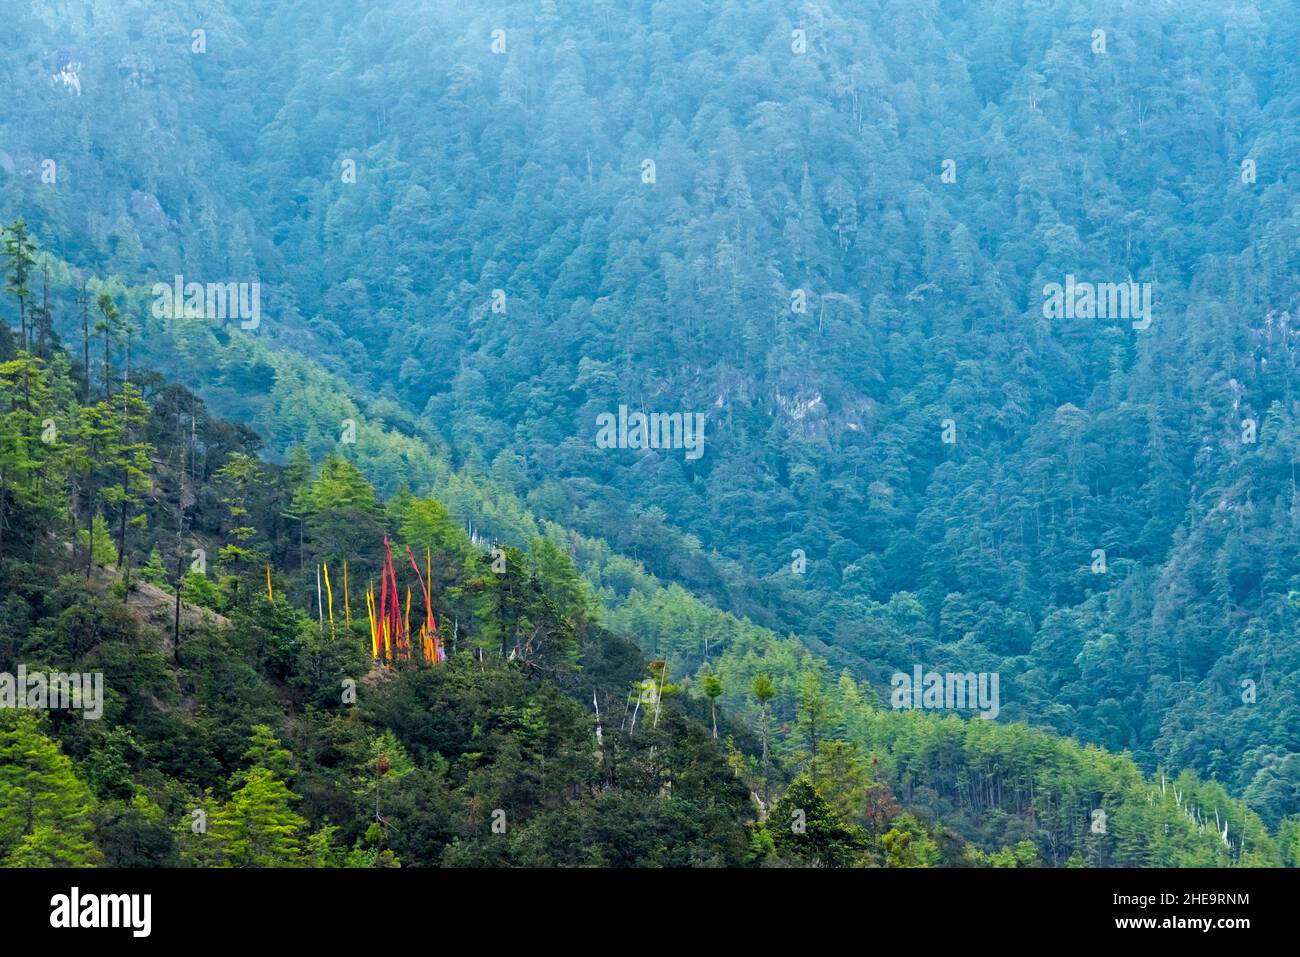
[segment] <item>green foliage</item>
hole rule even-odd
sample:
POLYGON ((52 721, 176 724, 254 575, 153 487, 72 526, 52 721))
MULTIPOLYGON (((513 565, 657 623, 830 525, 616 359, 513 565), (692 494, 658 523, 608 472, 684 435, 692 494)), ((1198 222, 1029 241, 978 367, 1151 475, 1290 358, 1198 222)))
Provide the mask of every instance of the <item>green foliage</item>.
POLYGON ((90 816, 95 801, 88 786, 75 775, 71 762, 54 741, 41 732, 36 718, 32 714, 0 710, 0 867, 82 867, 95 865, 103 858, 93 842, 90 816))
MULTIPOLYGON (((1266 130, 1274 155, 1295 154, 1290 91, 1260 35, 1285 44, 1296 26, 1270 8, 1226 33, 1207 14, 1125 24, 1104 67, 1058 39, 1051 18, 1010 13, 971 41, 988 9, 861 15, 822 10, 805 70, 765 70, 766 51, 788 47, 787 12, 760 1, 737 32, 733 10, 664 17, 662 3, 565 20, 566 44, 546 11, 516 43, 534 65, 535 137, 512 137, 521 78, 484 60, 480 32, 454 10, 438 22, 463 70, 405 76, 398 57, 371 152, 389 157, 382 187, 332 190, 309 161, 323 143, 356 144, 348 111, 314 109, 333 95, 314 53, 324 21, 343 64, 423 40, 426 13, 385 1, 373 12, 331 2, 328 11, 229 21, 254 48, 273 30, 283 56, 229 80, 250 115, 316 114, 308 149, 299 123, 257 128, 246 155, 214 155, 202 124, 143 153, 114 118, 159 125, 140 89, 165 72, 169 98, 223 127, 235 120, 186 58, 133 58, 129 77, 92 65, 100 110, 58 110, 39 71, 17 70, 5 131, 36 155, 96 156, 60 191, 9 177, 0 211, 42 213, 5 228, 6 294, 17 306, 19 333, 0 336, 0 660, 103 667, 113 678, 105 732, 54 715, 42 731, 16 723, 10 807, 50 779, 45 822, 0 813, 0 859, 11 863, 172 862, 233 866, 864 864, 1006 866, 1296 864, 1297 766, 1290 742, 1300 588, 1291 501, 1297 438, 1286 250, 1295 247, 1295 219, 1278 188, 1201 190, 1239 160, 1219 128, 1266 130), (375 575, 383 538, 426 568, 450 662, 371 671, 362 607, 331 630, 315 586, 315 566, 350 561, 353 600, 375 575), (275 349, 228 326, 152 316, 148 277, 180 260, 283 278, 275 349), (1018 321, 1044 282, 1084 267, 1098 275, 1154 277, 1180 320, 1141 340, 1122 328, 1018 321), (591 456, 592 416, 638 392, 709 410, 709 456, 591 456), (1003 674, 1004 724, 880 710, 890 673, 913 663, 1003 674), (51 347, 52 309, 32 302, 38 266, 64 313, 81 290, 103 355, 71 362, 51 347), (967 145, 958 190, 933 176, 934 128, 967 145), (180 610, 129 576, 171 588, 195 546, 214 555, 214 577, 183 575, 180 610), (1197 53, 1172 80, 1132 53, 1170 43, 1197 53), (660 157, 661 181, 628 199, 630 149, 660 157), (247 425, 212 418, 194 395, 139 369, 140 354, 247 425), (46 245, 125 276, 82 285, 46 245), (938 64, 939 99, 904 78, 923 54, 938 64), (594 102, 640 103, 639 145, 628 147, 627 117, 594 102), (1260 421, 1259 442, 1242 445, 1227 406, 1260 421), (429 194, 423 168, 455 169, 455 189, 429 194), (509 287, 509 325, 481 306, 496 287, 509 287), (956 446, 933 440, 947 415, 961 423, 956 446), (504 201, 530 229, 499 232, 504 201), (781 827, 791 811, 811 812, 811 832, 781 827), (344 704, 339 686, 362 675, 359 704, 344 704), (1248 702, 1237 693, 1244 674, 1266 692, 1248 702), (195 805, 211 817, 204 836, 188 828, 195 805), (639 696, 648 674, 656 695, 648 719, 639 696), (131 198, 107 215, 97 196, 131 198)), ((14 36, 35 51, 74 42, 129 50, 153 31, 141 6, 79 22, 65 11, 16 13, 14 36)))
MULTIPOLYGON (((615 620, 636 619, 651 633, 672 634, 674 619, 715 625, 716 649, 694 679, 663 658, 649 663, 595 621, 594 593, 551 538, 535 538, 529 549, 477 547, 439 501, 402 492, 383 504, 350 461, 333 457, 317 472, 299 456, 282 467, 251 458, 256 442, 209 418, 190 396, 160 391, 129 428, 149 437, 148 483, 175 496, 157 503, 114 493, 127 445, 112 399, 88 415, 62 371, 31 367, 33 395, 69 423, 70 448, 42 468, 50 528, 69 528, 88 487, 108 509, 141 508, 142 534, 124 541, 127 561, 155 583, 170 581, 165 556, 235 538, 245 560, 224 562, 219 582, 194 571, 184 575, 180 666, 164 664, 174 607, 167 591, 151 596, 112 577, 116 601, 102 598, 98 577, 64 573, 53 590, 36 587, 46 563, 74 572, 82 558, 30 535, 9 561, 5 647, 72 668, 94 659, 126 697, 108 703, 103 733, 61 720, 53 725, 85 776, 82 785, 46 738, 28 744, 54 788, 49 824, 34 821, 9 838, 8 861, 212 866, 715 865, 772 864, 867 866, 1281 863, 1295 860, 1290 823, 1273 839, 1263 822, 1218 786, 1182 774, 1175 807, 1129 761, 1021 726, 881 711, 874 691, 845 672, 834 682, 801 644, 704 606, 632 568, 615 620), (315 608, 315 569, 292 570, 310 554, 340 570, 338 549, 353 547, 351 597, 356 599, 386 535, 428 562, 444 640, 448 618, 460 634, 451 659, 437 667, 400 667, 365 680, 356 706, 343 703, 341 681, 365 672, 369 641, 358 601, 350 627, 336 606, 336 632, 321 627, 315 608), (214 479, 211 491, 189 499, 190 439, 167 420, 181 406, 203 423, 214 479), (1235 840, 1227 847, 1185 816, 1191 804, 1222 813, 1235 840), (1104 837, 1087 831, 1089 809, 1101 806, 1111 815, 1104 837), (814 826, 800 833, 777 826, 796 809, 814 826), (184 509, 184 537, 157 534, 184 509), (603 716, 600 744, 589 709, 593 688, 603 716), (266 598, 264 557, 274 567, 275 600, 266 598), (101 473, 94 463, 106 449, 120 463, 101 473), (61 815, 80 822, 51 841, 61 815), (206 830, 192 828, 195 809, 206 814, 206 830)), ((102 566, 121 558, 101 514, 95 535, 102 566)), ((13 374, 9 407, 21 408, 22 375, 13 374)), ((896 602, 889 613, 905 626, 912 610, 896 602)))
POLYGON ((290 808, 297 796, 268 769, 255 766, 242 776, 243 783, 227 802, 214 808, 208 823, 208 832, 197 842, 203 845, 202 851, 190 851, 182 856, 215 867, 283 867, 299 864, 302 854, 302 832, 307 822, 290 808))
POLYGON ((184 577, 182 588, 182 598, 186 603, 209 609, 220 609, 223 599, 217 584, 204 573, 199 571, 187 571, 184 577))
MULTIPOLYGON (((1283 51, 1300 45, 1286 4, 1181 6, 1173 18, 1145 11, 1110 26, 1106 56, 1092 54, 1069 4, 928 4, 905 15, 889 4, 817 10, 804 55, 792 54, 788 4, 576 6, 558 16, 517 0, 501 9, 520 23, 509 58, 492 57, 471 9, 328 1, 268 18, 227 11, 223 27, 237 44, 280 51, 219 84, 205 82, 203 60, 152 42, 161 29, 151 5, 124 5, 87 20, 71 8, 17 10, 2 54, 13 82, 0 139, 79 170, 54 188, 36 175, 5 177, 5 282, 26 348, 36 311, 37 243, 125 278, 89 286, 105 349, 80 375, 111 392, 130 345, 265 435, 273 452, 338 453, 340 422, 354 420, 358 439, 343 452, 383 493, 436 494, 456 523, 518 547, 562 524, 608 626, 690 675, 705 662, 704 642, 739 635, 787 695, 797 648, 849 670, 869 697, 910 664, 1002 673, 1009 717, 1133 755, 1142 770, 1187 766, 1247 797, 1271 827, 1300 810, 1285 750, 1295 697, 1284 690, 1241 702, 1240 681, 1296 674, 1292 494, 1297 414, 1290 340, 1296 226, 1283 157, 1296 155, 1295 92, 1283 51), (277 276, 276 350, 228 325, 152 317, 150 282, 184 260, 213 275, 277 276), (636 395, 710 412, 705 457, 591 455, 592 417, 636 395), (1156 282, 1163 320, 1149 336, 1115 322, 1044 321, 1039 292, 1066 274, 1156 282), (343 184, 320 160, 356 150, 358 115, 335 104, 377 49, 386 54, 366 93, 391 107, 370 128, 359 183, 343 184), (68 45, 110 55, 84 57, 87 102, 28 65, 68 45), (427 72, 428 36, 441 37, 451 69, 427 72), (143 151, 132 131, 159 127, 175 135, 143 151), (1247 154, 1261 165, 1258 183, 1232 176, 1247 154), (508 322, 489 307, 494 289, 508 291, 508 322), (637 182, 638 163, 657 157, 656 183, 637 182), (1243 418, 1260 425, 1256 443, 1240 440, 1243 418), (322 30, 339 66, 321 68, 322 30), (173 104, 205 123, 172 124, 173 104), (791 571, 792 550, 807 551, 807 572, 791 571), (935 439, 951 415, 959 441, 935 439)), ((364 507, 358 525, 323 511, 314 538, 266 557, 299 573, 375 529, 364 507)), ((18 540, 49 521, 16 501, 33 488, 0 483, 0 530, 18 540)), ((140 501, 98 501, 115 483, 88 472, 76 517, 132 518, 140 501)), ((742 653, 723 673, 729 714, 753 669, 742 653)), ((57 260, 49 262, 56 310, 81 286, 57 260)))
POLYGON ((102 514, 97 513, 93 516, 91 530, 79 530, 79 546, 81 550, 91 549, 94 563, 101 566, 111 566, 116 562, 117 553, 113 545, 113 534, 102 514), (93 549, 90 548, 93 540, 93 549))
POLYGON ((805 865, 840 867, 852 866, 866 853, 868 846, 867 836, 862 829, 843 821, 808 778, 798 777, 773 805, 766 823, 778 855, 785 860, 805 865))

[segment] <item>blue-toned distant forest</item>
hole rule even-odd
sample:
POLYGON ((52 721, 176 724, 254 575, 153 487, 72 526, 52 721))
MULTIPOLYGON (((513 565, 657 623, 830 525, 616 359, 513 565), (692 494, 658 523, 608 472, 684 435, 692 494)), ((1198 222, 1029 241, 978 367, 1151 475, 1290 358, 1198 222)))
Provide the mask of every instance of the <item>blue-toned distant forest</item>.
MULTIPOLYGON (((149 674, 105 723, 0 724, 0 747, 40 751, 67 776, 59 798, 87 828, 68 860, 214 863, 987 865, 1297 863, 1300 841, 1300 23, 1285 0, 1169 3, 612 0, 65 3, 7 5, 0 45, 0 221, 6 228, 0 337, 0 671, 27 660, 65 666, 119 655, 119 684, 149 674), (445 669, 400 669, 354 717, 325 692, 370 665, 365 618, 344 650, 322 629, 315 568, 348 557, 369 575, 383 537, 442 553, 439 611, 465 638, 445 669), (617 697, 609 740, 644 681, 663 686, 676 722, 627 735, 627 772, 575 762, 559 784, 519 783, 533 752, 561 762, 594 745, 592 693, 617 697), (893 712, 889 677, 914 668, 1001 675, 996 721, 893 712), (705 414, 705 452, 596 448, 596 419, 620 408, 705 414), (158 316, 152 287, 189 280, 261 284, 260 326, 158 316), (1044 286, 1067 280, 1152 284, 1153 321, 1044 317, 1044 286), (296 814, 292 849, 193 843, 183 817, 201 799, 219 816, 296 814), (415 844, 372 826, 377 758, 415 776, 398 814, 424 828, 415 844), (194 547, 225 556, 181 583, 186 623, 213 645, 177 661, 164 605, 194 547), (814 848, 766 822, 819 800, 828 839, 814 848), (660 822, 663 838, 618 856, 616 816, 660 822), (535 658, 526 640, 543 620, 564 640, 561 662, 535 658), (498 807, 533 823, 495 844, 482 832, 498 807), (440 738, 403 714, 435 705, 458 715, 440 738), (265 565, 285 594, 279 618, 265 620, 265 565), (510 586, 489 568, 500 542, 520 579, 510 586), (37 441, 45 418, 67 424, 65 446, 37 441), (581 831, 592 852, 575 862, 563 836, 581 831), (728 824, 693 830, 703 808, 728 824), (80 632, 54 621, 112 621, 80 632)), ((0 864, 41 861, 33 826, 8 822, 0 795, 0 864)))

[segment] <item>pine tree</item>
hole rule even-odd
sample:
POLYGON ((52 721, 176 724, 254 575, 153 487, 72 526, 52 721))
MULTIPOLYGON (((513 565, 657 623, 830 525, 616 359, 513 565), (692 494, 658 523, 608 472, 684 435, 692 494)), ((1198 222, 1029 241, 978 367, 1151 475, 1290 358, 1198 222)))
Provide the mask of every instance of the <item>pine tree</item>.
POLYGON ((215 866, 234 867, 282 867, 299 864, 302 852, 302 835, 307 822, 290 807, 300 798, 268 768, 256 767, 243 774, 243 785, 209 818, 207 838, 216 851, 215 866))
POLYGON ((792 862, 837 867, 851 866, 858 857, 869 848, 865 832, 859 827, 846 823, 805 776, 799 776, 773 806, 766 822, 779 855, 792 862))
POLYGON ((119 309, 108 292, 101 292, 95 301, 102 317, 95 323, 95 331, 102 333, 104 355, 102 369, 102 381, 105 400, 112 395, 112 343, 122 334, 123 322, 119 309))
POLYGON ((762 758, 764 789, 764 804, 768 802, 770 785, 769 762, 769 742, 770 722, 769 703, 776 693, 776 688, 771 678, 765 673, 758 673, 752 680, 752 692, 760 707, 760 715, 762 742, 762 758))
POLYGON ((702 692, 710 701, 712 724, 712 738, 717 739, 717 700, 723 692, 723 684, 720 676, 712 671, 702 677, 702 692))
POLYGON ((58 745, 39 731, 39 719, 30 713, 0 711, 0 867, 80 867, 96 865, 102 857, 92 841, 90 813, 95 805, 89 787, 75 776, 71 760, 60 752, 58 745))
POLYGON ((802 760, 809 773, 813 785, 817 785, 817 755, 822 737, 828 734, 837 715, 832 702, 825 692, 819 671, 810 671, 801 678, 799 686, 799 697, 797 715, 797 732, 803 743, 802 760))
POLYGON ((101 490, 102 498, 106 504, 117 508, 119 519, 117 543, 117 562, 119 569, 125 567, 127 556, 127 533, 131 515, 142 497, 150 488, 149 444, 140 440, 149 417, 149 407, 133 384, 125 381, 119 394, 114 396, 111 403, 100 403, 96 408, 96 415, 102 415, 106 431, 106 443, 101 463, 108 482, 101 490))
POLYGON ((22 345, 25 350, 30 348, 30 342, 26 304, 30 294, 28 283, 35 260, 36 244, 27 231, 26 223, 20 219, 0 231, 3 236, 3 253, 8 259, 8 275, 5 288, 18 299, 22 345))
POLYGON ((281 746, 269 726, 255 725, 245 757, 254 763, 250 768, 236 772, 229 781, 233 792, 227 802, 218 805, 208 794, 201 805, 207 819, 205 833, 193 834, 187 822, 179 829, 183 844, 182 855, 186 860, 206 866, 227 867, 288 867, 303 863, 305 819, 292 809, 292 804, 302 799, 290 789, 283 777, 294 775, 290 752, 281 746))

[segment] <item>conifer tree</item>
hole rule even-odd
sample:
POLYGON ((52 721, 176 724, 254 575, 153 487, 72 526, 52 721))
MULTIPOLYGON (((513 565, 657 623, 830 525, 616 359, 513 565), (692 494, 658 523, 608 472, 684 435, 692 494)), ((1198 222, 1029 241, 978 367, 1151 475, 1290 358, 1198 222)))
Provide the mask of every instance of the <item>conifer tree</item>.
POLYGON ((0 710, 0 867, 93 867, 102 857, 91 839, 91 813, 95 801, 87 785, 76 777, 70 760, 53 741, 41 732, 37 716, 27 713, 0 710))
POLYGON ((30 341, 27 308, 27 301, 31 294, 28 284, 35 261, 36 243, 28 232, 26 223, 20 219, 0 231, 3 236, 3 252, 8 260, 7 276, 5 288, 17 299, 19 308, 22 349, 30 349, 30 341))

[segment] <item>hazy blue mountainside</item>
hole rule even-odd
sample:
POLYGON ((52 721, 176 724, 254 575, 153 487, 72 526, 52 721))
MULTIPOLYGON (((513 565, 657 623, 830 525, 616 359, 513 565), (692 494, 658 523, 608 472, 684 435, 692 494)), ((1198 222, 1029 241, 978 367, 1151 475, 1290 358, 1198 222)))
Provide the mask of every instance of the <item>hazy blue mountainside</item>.
MULTIPOLYGON (((596 595, 552 536, 532 538, 526 550, 477 544, 440 500, 403 490, 384 501, 352 460, 331 452, 317 465, 297 446, 282 466, 262 459, 263 439, 249 428, 217 418, 187 389, 124 359, 129 327, 108 290, 94 298, 106 353, 97 373, 59 348, 44 295, 30 314, 20 281, 13 294, 30 326, 18 335, 0 323, 0 867, 133 867, 728 866, 951 867, 1295 865, 1300 854, 1300 816, 1271 828, 1243 802, 1189 772, 1144 777, 1131 759, 1024 726, 888 709, 846 673, 835 681, 800 647, 673 592, 671 598, 624 560, 586 561, 606 575, 637 580, 622 602, 639 607, 633 629, 643 643, 682 626, 681 614, 705 614, 732 639, 696 675, 652 659, 597 620, 628 621, 605 587, 596 595), (91 678, 91 695, 55 703, 52 674, 91 678), (398 610, 397 582, 419 587, 415 618, 398 610), (412 571, 384 562, 391 541, 412 571)), ((13 277, 50 264, 16 221, 3 229, 13 277)), ((550 527, 561 546, 594 547, 550 527)), ((213 339, 208 361, 220 365, 222 345, 213 339)))
MULTIPOLYGON (((1218 780, 1272 824, 1300 810, 1300 517, 1296 364, 1300 347, 1300 65, 1300 29, 1289 2, 1057 3, 530 2, 460 5, 383 1, 369 4, 225 2, 164 9, 153 3, 6 4, 0 63, 8 90, 0 110, 0 218, 26 217, 46 250, 88 274, 115 275, 134 298, 141 352, 162 370, 190 369, 218 409, 256 422, 272 446, 375 456, 371 476, 386 492, 426 466, 429 483, 477 482, 504 495, 502 511, 455 509, 487 534, 515 535, 523 510, 589 537, 573 547, 589 578, 621 598, 633 592, 618 552, 710 603, 786 635, 886 698, 890 674, 914 667, 1001 674, 1002 715, 1218 780), (262 282, 258 349, 235 330, 167 332, 149 313, 153 283, 262 282), (596 448, 597 416, 620 409, 704 414, 704 452, 596 448), (1044 287, 1077 282, 1151 284, 1150 317, 1046 317, 1044 287), (339 392, 318 371, 337 375, 365 405, 366 420, 418 440, 421 448, 339 449, 339 392), (308 357, 271 361, 262 346, 308 357)), ((665 590, 619 604, 620 626, 685 672, 701 665, 705 639, 744 643, 741 626, 665 590)), ((65 340, 78 328, 69 275, 57 277, 65 340)))

